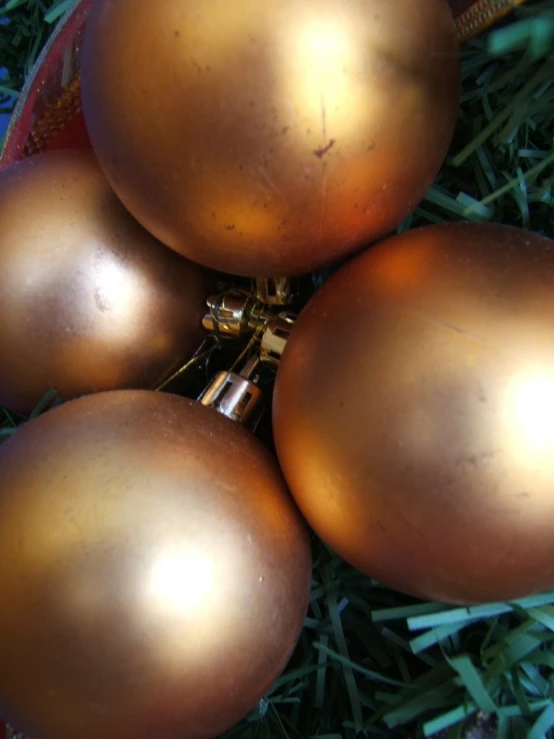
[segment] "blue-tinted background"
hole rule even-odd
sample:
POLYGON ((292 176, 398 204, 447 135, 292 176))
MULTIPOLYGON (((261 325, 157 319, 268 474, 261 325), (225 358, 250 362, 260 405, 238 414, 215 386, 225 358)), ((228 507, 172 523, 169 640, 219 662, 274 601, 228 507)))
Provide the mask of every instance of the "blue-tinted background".
POLYGON ((0 139, 2 139, 4 135, 8 125, 10 117, 9 115, 0 114, 0 139))
MULTIPOLYGON (((0 143, 3 138, 5 134, 10 118, 10 116, 6 114, 0 113, 0 143)), ((0 84, 4 84, 3 83, 7 74, 6 69, 0 66, 0 84)))

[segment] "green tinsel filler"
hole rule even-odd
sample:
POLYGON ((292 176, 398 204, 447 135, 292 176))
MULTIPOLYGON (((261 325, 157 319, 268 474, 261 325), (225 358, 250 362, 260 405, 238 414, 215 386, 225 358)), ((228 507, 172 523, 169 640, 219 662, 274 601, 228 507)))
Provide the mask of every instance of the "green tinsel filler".
MULTIPOLYGON (((384 588, 345 564, 320 543, 314 541, 314 570, 311 603, 300 643, 288 668, 253 714, 225 735, 225 739, 349 739, 356 736, 415 739, 425 737, 480 739, 541 739, 554 736, 554 591, 515 602, 460 608, 416 600, 384 588)), ((446 164, 420 206, 399 231, 421 224, 457 220, 493 221, 516 225, 554 238, 554 0, 539 0, 517 8, 505 23, 462 49, 463 92, 457 129, 446 164)), ((0 63, 7 71, 0 85, 0 111, 11 108, 26 75, 57 20, 71 0, 10 0, 0 10, 0 63)), ((0 440, 14 434, 19 420, 0 408, 0 440)), ((327 277, 324 273, 313 276, 316 287, 327 277)), ((51 396, 35 412, 49 406, 51 396)))

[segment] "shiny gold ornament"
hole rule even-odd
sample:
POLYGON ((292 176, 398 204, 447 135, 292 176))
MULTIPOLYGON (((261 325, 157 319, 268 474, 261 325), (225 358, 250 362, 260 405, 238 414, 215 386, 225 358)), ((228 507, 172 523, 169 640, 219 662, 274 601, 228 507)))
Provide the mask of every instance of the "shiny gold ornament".
POLYGON ((112 186, 133 215, 160 240, 192 260, 229 273, 272 278, 301 274, 336 262, 365 243, 387 234, 417 205, 439 169, 452 136, 459 102, 459 56, 453 17, 446 0, 235 0, 162 0, 96 0, 88 20, 82 59, 83 109, 92 143, 112 186))
POLYGON ((278 369, 273 408, 274 431, 279 460, 297 503, 316 532, 350 563, 391 587, 426 598, 457 603, 506 600, 554 586, 554 295, 554 241, 507 226, 459 224, 424 228, 399 235, 359 255, 327 281, 298 318, 278 369))
POLYGON ((311 575, 311 559, 306 528, 284 484, 276 462, 250 432, 214 410, 186 398, 148 391, 116 391, 74 400, 31 421, 0 448, 0 566, 2 593, 0 616, 0 700, 6 719, 36 739, 211 739, 245 715, 265 693, 286 664, 299 635, 307 607, 311 575))
POLYGON ((213 281, 208 272, 172 252, 154 239, 126 211, 111 190, 91 151, 60 151, 35 156, 0 173, 0 402, 16 411, 29 412, 47 391, 54 388, 66 399, 85 393, 123 387, 153 387, 193 353, 201 340, 204 303, 213 281))

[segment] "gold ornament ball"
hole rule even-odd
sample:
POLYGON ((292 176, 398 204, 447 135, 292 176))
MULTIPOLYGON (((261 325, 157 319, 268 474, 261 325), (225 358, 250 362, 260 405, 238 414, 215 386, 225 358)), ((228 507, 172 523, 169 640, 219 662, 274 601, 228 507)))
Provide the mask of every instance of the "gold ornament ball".
POLYGON ((452 13, 446 0, 223 0, 95 0, 87 23, 82 62, 83 109, 92 144, 114 189, 128 209, 157 238, 189 259, 227 273, 264 277, 299 275, 336 262, 368 242, 388 234, 421 200, 441 165, 452 137, 459 103, 460 71, 458 44, 452 13))
POLYGON ((351 564, 390 587, 428 599, 461 604, 506 600, 554 587, 554 300, 554 241, 514 227, 463 223, 420 228, 394 237, 370 249, 337 271, 311 300, 298 319, 278 370, 273 407, 273 420, 278 456, 287 482, 302 512, 320 537, 351 564))
POLYGON ((0 699, 5 719, 35 739, 210 739, 232 725, 257 704, 286 664, 299 636, 308 603, 311 574, 311 558, 306 527, 284 484, 276 462, 255 437, 239 425, 194 401, 162 393, 129 390, 96 394, 69 402, 29 422, 0 448, 0 566, 2 589, 0 618, 0 699))
POLYGON ((81 394, 125 387, 154 387, 193 354, 203 337, 201 324, 205 300, 214 279, 207 271, 175 254, 156 240, 131 217, 113 193, 92 152, 69 150, 36 155, 0 172, 0 402, 14 411, 28 413, 52 387, 66 400, 81 394))

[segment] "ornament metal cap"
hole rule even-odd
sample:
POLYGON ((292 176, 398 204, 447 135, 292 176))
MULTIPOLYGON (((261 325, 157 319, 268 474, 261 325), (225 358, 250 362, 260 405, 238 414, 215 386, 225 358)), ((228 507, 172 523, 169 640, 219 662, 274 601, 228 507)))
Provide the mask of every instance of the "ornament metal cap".
POLYGON ((266 305, 271 306, 287 306, 294 302, 298 296, 299 290, 299 283, 297 279, 285 278, 256 278, 253 282, 253 291, 257 300, 266 305))
POLYGON ((260 363, 260 357, 255 355, 247 361, 243 369, 238 373, 231 371, 222 371, 217 373, 215 377, 198 399, 202 405, 213 408, 225 416, 247 428, 254 430, 259 422, 263 408, 263 393, 251 378, 260 363))
POLYGON ((268 308, 259 302, 250 294, 237 289, 231 289, 223 293, 210 296, 207 300, 208 313, 203 318, 203 328, 210 333, 216 334, 221 338, 238 339, 254 330, 272 315, 268 308))
MULTIPOLYGON (((266 306, 255 299, 252 295, 236 289, 232 289, 207 299, 209 313, 204 317, 203 324, 205 330, 221 338, 237 339, 247 333, 257 333, 251 339, 251 343, 258 343, 257 353, 250 357, 241 371, 237 373, 232 370, 218 372, 208 386, 201 394, 198 399, 201 404, 213 408, 227 417, 252 430, 256 428, 263 410, 263 394, 256 382, 255 372, 261 364, 277 369, 285 347, 296 320, 296 314, 285 312, 275 314, 266 306)), ((249 344, 241 357, 248 351, 249 344)))
POLYGON ((281 358, 296 321, 296 315, 291 313, 283 312, 268 321, 264 328, 260 343, 260 356, 262 361, 276 370, 279 366, 281 358))

